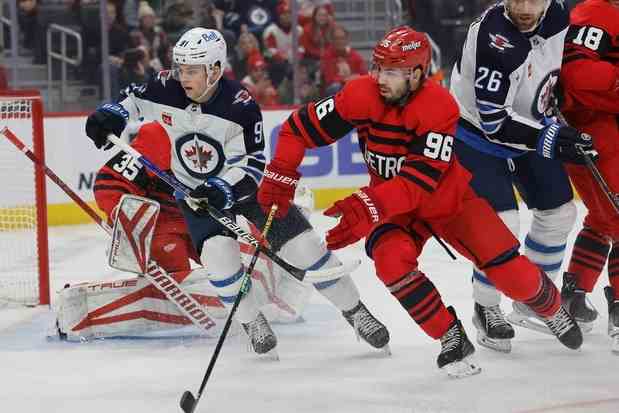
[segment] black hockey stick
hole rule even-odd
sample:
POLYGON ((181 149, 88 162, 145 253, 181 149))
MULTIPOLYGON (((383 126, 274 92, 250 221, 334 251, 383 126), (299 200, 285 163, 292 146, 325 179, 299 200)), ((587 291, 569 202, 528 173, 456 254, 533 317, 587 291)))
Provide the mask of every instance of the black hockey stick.
MULTIPOLYGON (((203 393, 207 383, 213 370, 230 327, 234 315, 244 294, 251 288, 248 284, 257 261, 260 251, 258 248, 256 248, 249 266, 245 274, 239 291, 236 297, 214 351, 209 363, 196 397, 188 390, 184 392, 180 400, 180 407, 186 413, 193 413, 203 393)), ((277 205, 273 205, 268 215, 262 234, 262 239, 265 240, 272 223, 275 213, 277 210, 277 205)))
MULTIPOLYGON (((583 157, 585 161, 585 166, 587 167, 597 183, 599 187, 604 193, 616 213, 619 214, 619 195, 611 190, 606 181, 589 154, 585 153, 581 146, 577 146, 577 149, 583 157)), ((562 124, 569 125, 564 116, 556 106, 553 112, 562 124)))
MULTIPOLYGON (((314 270, 304 270, 296 267, 290 264, 281 258, 270 248, 262 244, 252 235, 239 226, 230 218, 217 209, 207 203, 203 208, 223 226, 251 245, 269 258, 299 282, 303 282, 306 278, 313 283, 337 279, 351 272, 359 266, 361 262, 360 259, 349 264, 342 264, 336 267, 314 270)), ((181 193, 186 197, 190 197, 188 190, 185 186, 173 176, 163 171, 130 145, 111 133, 107 139, 133 157, 175 190, 181 193)))

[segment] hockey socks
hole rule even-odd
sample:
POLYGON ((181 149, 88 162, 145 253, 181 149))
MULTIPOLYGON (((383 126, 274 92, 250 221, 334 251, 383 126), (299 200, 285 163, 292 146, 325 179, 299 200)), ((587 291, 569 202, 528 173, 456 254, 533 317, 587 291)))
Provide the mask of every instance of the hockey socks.
MULTIPOLYGON (((606 262, 610 250, 610 246, 606 238, 595 232, 590 228, 584 227, 577 236, 568 269, 568 272, 574 275, 576 283, 576 288, 584 290, 586 292, 591 292, 595 285, 606 262)), ((615 263, 619 264, 619 251, 615 251, 614 247, 610 257, 612 263, 613 256, 616 257, 615 263)), ((609 276, 610 278, 613 270, 611 263, 609 263, 609 276)), ((615 265, 615 272, 619 275, 619 265, 615 265)))
POLYGON ((614 292, 614 299, 619 301, 619 242, 614 243, 610 252, 609 260, 608 265, 608 269, 609 283, 612 288, 614 292))
POLYGON ((453 314, 448 311, 443 302, 439 293, 432 282, 421 271, 413 271, 393 282, 386 285, 388 289, 420 327, 431 337, 438 340, 448 330, 455 320, 453 314))

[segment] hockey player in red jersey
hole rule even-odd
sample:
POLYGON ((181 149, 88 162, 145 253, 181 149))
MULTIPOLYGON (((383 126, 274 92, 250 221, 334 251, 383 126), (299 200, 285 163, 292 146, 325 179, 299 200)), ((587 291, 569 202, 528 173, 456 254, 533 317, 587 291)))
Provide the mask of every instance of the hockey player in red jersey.
POLYGON ((583 334, 566 311, 561 308, 559 292, 544 272, 518 253, 519 243, 486 201, 476 196, 469 186, 470 173, 461 166, 452 151, 454 133, 459 115, 457 104, 446 89, 426 77, 430 58, 430 48, 426 36, 406 26, 392 29, 374 48, 372 74, 352 80, 336 95, 305 106, 293 113, 282 127, 274 158, 266 168, 257 198, 263 209, 277 203, 281 215, 285 214, 300 175, 297 170, 307 149, 331 144, 355 128, 371 179, 369 184, 325 211, 326 215, 340 217, 339 224, 327 232, 328 249, 340 249, 366 236, 366 252, 374 261, 377 274, 396 299, 430 337, 441 340, 442 349, 437 361, 439 368, 446 368, 450 375, 461 376, 475 374, 481 370, 469 358, 474 351, 453 308, 446 308, 432 282, 419 270, 417 258, 432 231, 443 238, 487 273, 498 288, 511 298, 526 303, 548 326, 563 344, 574 349, 581 345, 583 334))
MULTIPOLYGON (((619 126, 617 120, 619 113, 619 21, 619 1, 587 0, 572 9, 569 30, 565 40, 563 63, 560 78, 563 91, 562 112, 571 125, 591 135, 599 155, 597 166, 613 193, 619 192, 619 126)), ((605 288, 609 311, 609 321, 608 330, 613 340, 613 351, 619 352, 619 215, 586 167, 577 165, 566 165, 573 183, 588 209, 584 224, 576 240, 562 292, 564 303, 579 323, 591 323, 597 318, 597 312, 587 304, 585 294, 592 291, 608 258, 608 273, 610 286, 605 288)))
MULTIPOLYGON (((256 202, 256 192, 265 164, 263 122, 261 110, 248 91, 237 82, 222 77, 226 59, 227 44, 219 31, 203 28, 193 28, 184 33, 173 48, 174 70, 162 72, 146 85, 130 86, 121 102, 104 104, 87 118, 86 133, 99 149, 109 146, 107 138, 110 133, 121 135, 128 121, 146 120, 132 146, 159 168, 170 172, 188 189, 189 197, 176 196, 193 245, 206 267, 208 277, 223 303, 232 307, 245 279, 246 268, 241 259, 239 240, 203 207, 208 204, 234 219, 241 216, 261 230, 268 218, 256 202)), ((272 250, 294 266, 311 270, 334 268, 342 264, 324 245, 298 207, 293 206, 287 219, 274 223, 267 237, 272 250)), ((345 274, 337 279, 313 282, 315 289, 338 308, 360 338, 375 348, 388 349, 389 332, 366 308, 350 275, 345 274)), ((235 315, 250 338, 254 351, 262 355, 276 348, 277 339, 266 317, 259 309, 256 289, 252 288, 242 296, 235 315)), ((127 170, 120 163, 118 169, 127 170)))

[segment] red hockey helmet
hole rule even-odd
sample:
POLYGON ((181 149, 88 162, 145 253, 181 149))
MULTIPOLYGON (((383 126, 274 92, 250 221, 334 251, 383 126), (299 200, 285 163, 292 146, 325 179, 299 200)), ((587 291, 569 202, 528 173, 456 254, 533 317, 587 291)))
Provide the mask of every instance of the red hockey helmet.
POLYGON ((424 33, 415 31, 410 26, 400 26, 389 31, 375 47, 373 51, 373 64, 378 65, 383 68, 408 68, 413 69, 420 67, 423 73, 427 76, 431 61, 431 46, 427 37, 424 33))

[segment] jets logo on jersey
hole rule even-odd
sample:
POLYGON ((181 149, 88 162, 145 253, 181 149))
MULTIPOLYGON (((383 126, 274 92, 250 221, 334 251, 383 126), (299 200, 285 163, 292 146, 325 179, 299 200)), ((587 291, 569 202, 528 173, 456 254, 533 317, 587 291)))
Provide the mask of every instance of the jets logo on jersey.
POLYGON ((504 52, 506 49, 510 49, 515 47, 514 45, 510 43, 509 39, 499 34, 495 34, 489 33, 490 40, 490 47, 494 48, 500 51, 500 52, 504 52))
POLYGON ((554 94, 554 89, 558 81, 559 75, 559 70, 554 70, 546 75, 542 82, 539 85, 532 103, 531 114, 537 119, 542 119, 546 114, 551 105, 554 94))
POLYGON ((198 133, 192 133, 183 136, 177 139, 175 144, 176 154, 184 170, 191 176, 197 179, 205 180, 208 177, 217 175, 221 170, 224 164, 225 158, 221 144, 214 139, 206 135, 198 133))
POLYGON ((250 94, 247 90, 243 89, 240 89, 236 94, 234 100, 232 104, 234 104, 241 103, 246 105, 248 103, 252 100, 252 98, 250 94))

